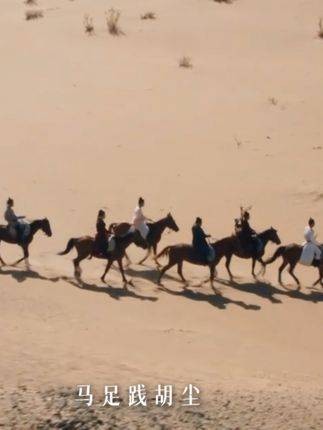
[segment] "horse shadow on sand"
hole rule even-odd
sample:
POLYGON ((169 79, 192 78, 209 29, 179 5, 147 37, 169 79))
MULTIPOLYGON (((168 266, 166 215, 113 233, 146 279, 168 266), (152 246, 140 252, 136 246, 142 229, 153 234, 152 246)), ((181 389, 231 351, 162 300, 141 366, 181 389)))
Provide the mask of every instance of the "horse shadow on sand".
MULTIPOLYGON (((142 270, 136 270, 131 267, 127 267, 125 270, 125 274, 131 277, 136 278, 148 280, 156 285, 156 283, 158 279, 159 270, 156 268, 152 268, 148 266, 141 265, 142 270)), ((177 283, 182 284, 181 280, 177 277, 171 275, 167 273, 164 274, 164 279, 177 282, 177 283)))
MULTIPOLYGON (((184 286, 183 290, 179 291, 175 291, 168 288, 161 284, 158 289, 159 291, 176 296, 183 297, 190 300, 206 302, 219 309, 226 309, 227 305, 232 304, 239 306, 246 310, 260 310, 261 306, 246 303, 242 301, 230 299, 222 295, 218 294, 218 291, 214 290, 214 294, 209 294, 198 291, 191 290, 188 285, 184 286)), ((158 270, 154 268, 149 268, 146 266, 144 270, 137 271, 129 267, 127 268, 126 273, 128 276, 145 279, 156 284, 158 277, 158 270)), ((166 273, 164 275, 164 279, 174 281, 183 286, 182 280, 166 273)), ((201 287, 204 283, 200 283, 197 287, 201 287)), ((193 289, 196 286, 190 285, 193 289)))
POLYGON ((183 297, 190 300, 205 302, 221 310, 226 309, 229 304, 232 304, 240 307, 246 310, 251 310, 256 311, 261 309, 260 305, 248 304, 240 300, 234 300, 224 296, 215 291, 214 290, 215 294, 207 294, 199 291, 195 291, 186 287, 180 291, 175 291, 169 289, 163 285, 159 286, 160 290, 166 293, 176 296, 183 297))
POLYGON ((60 280, 60 276, 55 276, 51 277, 40 274, 39 272, 35 270, 30 268, 28 269, 10 268, 10 266, 3 266, 1 267, 0 268, 0 275, 6 275, 10 276, 14 279, 19 283, 21 283, 29 279, 45 280, 46 281, 56 282, 60 280))
POLYGON ((66 277, 61 277, 61 279, 67 282, 73 286, 78 288, 84 290, 95 292, 108 294, 112 298, 116 300, 120 300, 121 298, 128 297, 145 301, 157 302, 158 298, 157 297, 141 295, 132 290, 127 287, 122 288, 118 287, 114 287, 109 285, 101 286, 91 283, 86 282, 79 278, 79 279, 72 278, 66 277))
POLYGON ((215 280, 221 284, 226 286, 230 286, 237 290, 249 293, 254 294, 260 297, 268 300, 274 304, 282 303, 283 302, 274 295, 286 296, 295 299, 302 300, 312 302, 314 303, 323 302, 323 291, 319 291, 315 289, 312 289, 311 293, 307 294, 304 293, 298 289, 290 289, 285 286, 282 287, 283 289, 276 287, 268 282, 259 280, 254 282, 240 283, 234 281, 230 281, 219 278, 215 280))

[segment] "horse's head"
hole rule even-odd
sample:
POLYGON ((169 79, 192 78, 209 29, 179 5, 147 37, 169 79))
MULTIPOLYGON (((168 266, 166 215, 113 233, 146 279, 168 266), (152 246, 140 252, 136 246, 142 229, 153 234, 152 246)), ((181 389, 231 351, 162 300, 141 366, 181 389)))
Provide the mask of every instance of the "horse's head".
POLYGON ((272 227, 268 230, 269 235, 269 237, 268 235, 269 240, 278 245, 281 244, 281 241, 278 235, 277 230, 272 227))
POLYGON ((169 228, 174 231, 177 232, 179 231, 179 228, 176 223, 171 213, 168 213, 166 219, 167 224, 166 224, 168 228, 169 228))
POLYGON ((48 219, 46 218, 41 221, 41 230, 49 237, 53 236, 52 235, 52 232, 50 224, 48 219))

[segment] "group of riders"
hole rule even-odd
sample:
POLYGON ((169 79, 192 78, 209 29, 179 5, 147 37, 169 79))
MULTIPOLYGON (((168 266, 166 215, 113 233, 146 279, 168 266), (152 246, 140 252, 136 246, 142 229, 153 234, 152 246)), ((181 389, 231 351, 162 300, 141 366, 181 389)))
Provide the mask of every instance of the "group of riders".
MULTIPOLYGON (((250 215, 249 211, 241 207, 239 217, 235 219, 235 232, 242 249, 256 256, 263 251, 263 245, 257 234, 250 226, 250 215)), ((113 230, 107 228, 105 220, 107 215, 103 209, 98 212, 96 224, 96 235, 94 245, 94 253, 108 257, 108 255, 113 249, 115 245, 115 238, 113 230)), ((192 246, 195 253, 203 260, 207 263, 211 263, 215 258, 214 248, 210 244, 208 240, 211 236, 204 231, 202 227, 202 219, 197 217, 192 228, 192 246)), ((8 224, 9 231, 13 238, 19 243, 23 243, 28 235, 29 226, 25 216, 19 216, 14 213, 14 199, 8 198, 4 217, 8 224)), ((139 245, 144 248, 148 248, 149 222, 154 222, 143 214, 143 210, 145 203, 144 199, 140 197, 134 211, 129 232, 138 232, 139 245)), ((321 260, 321 250, 317 241, 314 229, 315 223, 314 219, 310 218, 304 232, 304 250, 305 254, 312 255, 312 261, 309 263, 315 265, 321 260)))

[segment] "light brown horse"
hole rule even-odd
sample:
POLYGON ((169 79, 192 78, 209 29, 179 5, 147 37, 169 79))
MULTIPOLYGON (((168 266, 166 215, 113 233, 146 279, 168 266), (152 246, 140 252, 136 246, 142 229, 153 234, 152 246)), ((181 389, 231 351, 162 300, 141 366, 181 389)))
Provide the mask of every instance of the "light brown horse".
POLYGON ((77 238, 71 238, 68 242, 65 250, 57 254, 60 255, 66 255, 75 247, 77 253, 77 257, 73 259, 74 267, 74 274, 76 278, 80 279, 81 273, 80 262, 86 258, 92 256, 98 258, 107 260, 107 266, 101 278, 102 282, 105 282, 105 277, 114 261, 117 261, 125 287, 129 282, 125 276, 122 260, 125 255, 126 248, 136 239, 137 232, 129 233, 122 237, 117 237, 114 251, 112 251, 104 255, 93 253, 95 239, 90 236, 85 236, 77 238))
POLYGON ((172 267, 177 265, 177 270, 180 277, 183 282, 186 282, 182 272, 183 262, 186 261, 193 264, 208 266, 210 270, 210 284, 213 289, 213 281, 215 273, 215 268, 222 258, 222 257, 226 257, 226 265, 231 281, 233 278, 230 268, 230 264, 232 256, 235 255, 241 258, 252 259, 252 273, 255 278, 256 276, 254 272, 256 261, 258 261, 264 266, 262 258, 264 254, 266 246, 269 241, 277 244, 281 243, 276 230, 272 227, 257 235, 262 244, 262 250, 255 254, 250 251, 246 251, 242 249, 238 238, 234 235, 222 239, 212 244, 215 254, 215 258, 213 262, 207 263, 198 256, 191 245, 185 244, 180 244, 166 247, 162 252, 157 255, 157 259, 168 254, 169 260, 167 265, 163 267, 159 274, 158 283, 160 283, 164 273, 172 267))
MULTIPOLYGON (((0 225, 0 240, 11 244, 15 244, 21 247, 23 251, 23 257, 17 260, 13 265, 17 265, 19 263, 24 260, 26 261, 27 265, 29 265, 28 261, 29 255, 29 246, 33 240, 35 234, 40 230, 44 232, 48 237, 52 237, 52 232, 48 218, 43 218, 45 219, 40 219, 32 221, 29 226, 30 226, 30 230, 26 238, 22 241, 18 241, 17 237, 13 237, 11 233, 8 228, 8 226, 0 225)), ((2 265, 6 265, 6 264, 0 255, 0 261, 2 265)))
MULTIPOLYGON (((154 255, 154 259, 157 265, 160 265, 156 259, 157 247, 166 228, 168 228, 178 233, 179 229, 171 213, 168 213, 167 216, 155 222, 147 223, 149 228, 149 232, 147 238, 147 242, 148 246, 146 256, 137 264, 143 264, 149 256, 152 250, 154 255)), ((110 224, 108 231, 114 234, 118 237, 121 237, 128 232, 131 227, 131 223, 124 222, 122 223, 114 223, 110 224)), ((140 247, 147 247, 145 243, 139 238, 139 240, 135 240, 135 244, 140 247)), ((126 257, 130 263, 130 261, 126 253, 126 257)))
MULTIPOLYGON (((273 263, 277 258, 282 257, 283 261, 281 265, 278 270, 278 280, 281 286, 283 285, 282 280, 282 271, 289 265, 288 271, 298 285, 298 291, 300 288, 300 282, 294 273, 294 270, 301 257, 302 251, 302 246, 297 244, 290 244, 285 246, 280 246, 276 251, 273 256, 264 262, 266 266, 267 265, 273 263)), ((323 274, 323 262, 322 259, 318 267, 319 277, 317 281, 312 285, 314 286, 319 283, 323 286, 323 280, 322 282, 323 274)))

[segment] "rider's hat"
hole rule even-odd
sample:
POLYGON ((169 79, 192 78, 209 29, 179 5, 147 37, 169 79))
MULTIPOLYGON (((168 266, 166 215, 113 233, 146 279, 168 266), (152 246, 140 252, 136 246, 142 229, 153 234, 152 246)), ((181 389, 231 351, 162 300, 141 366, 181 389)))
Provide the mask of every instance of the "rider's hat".
POLYGON ((9 204, 13 204, 14 202, 12 198, 10 196, 7 201, 8 206, 9 204))
POLYGON ((105 215, 105 211, 101 209, 100 209, 98 213, 98 217, 101 217, 105 215))
POLYGON ((310 217, 308 221, 309 224, 311 224, 315 223, 314 219, 311 217, 310 217))
POLYGON ((197 217, 195 222, 197 223, 201 223, 202 221, 203 220, 199 217, 197 217))

